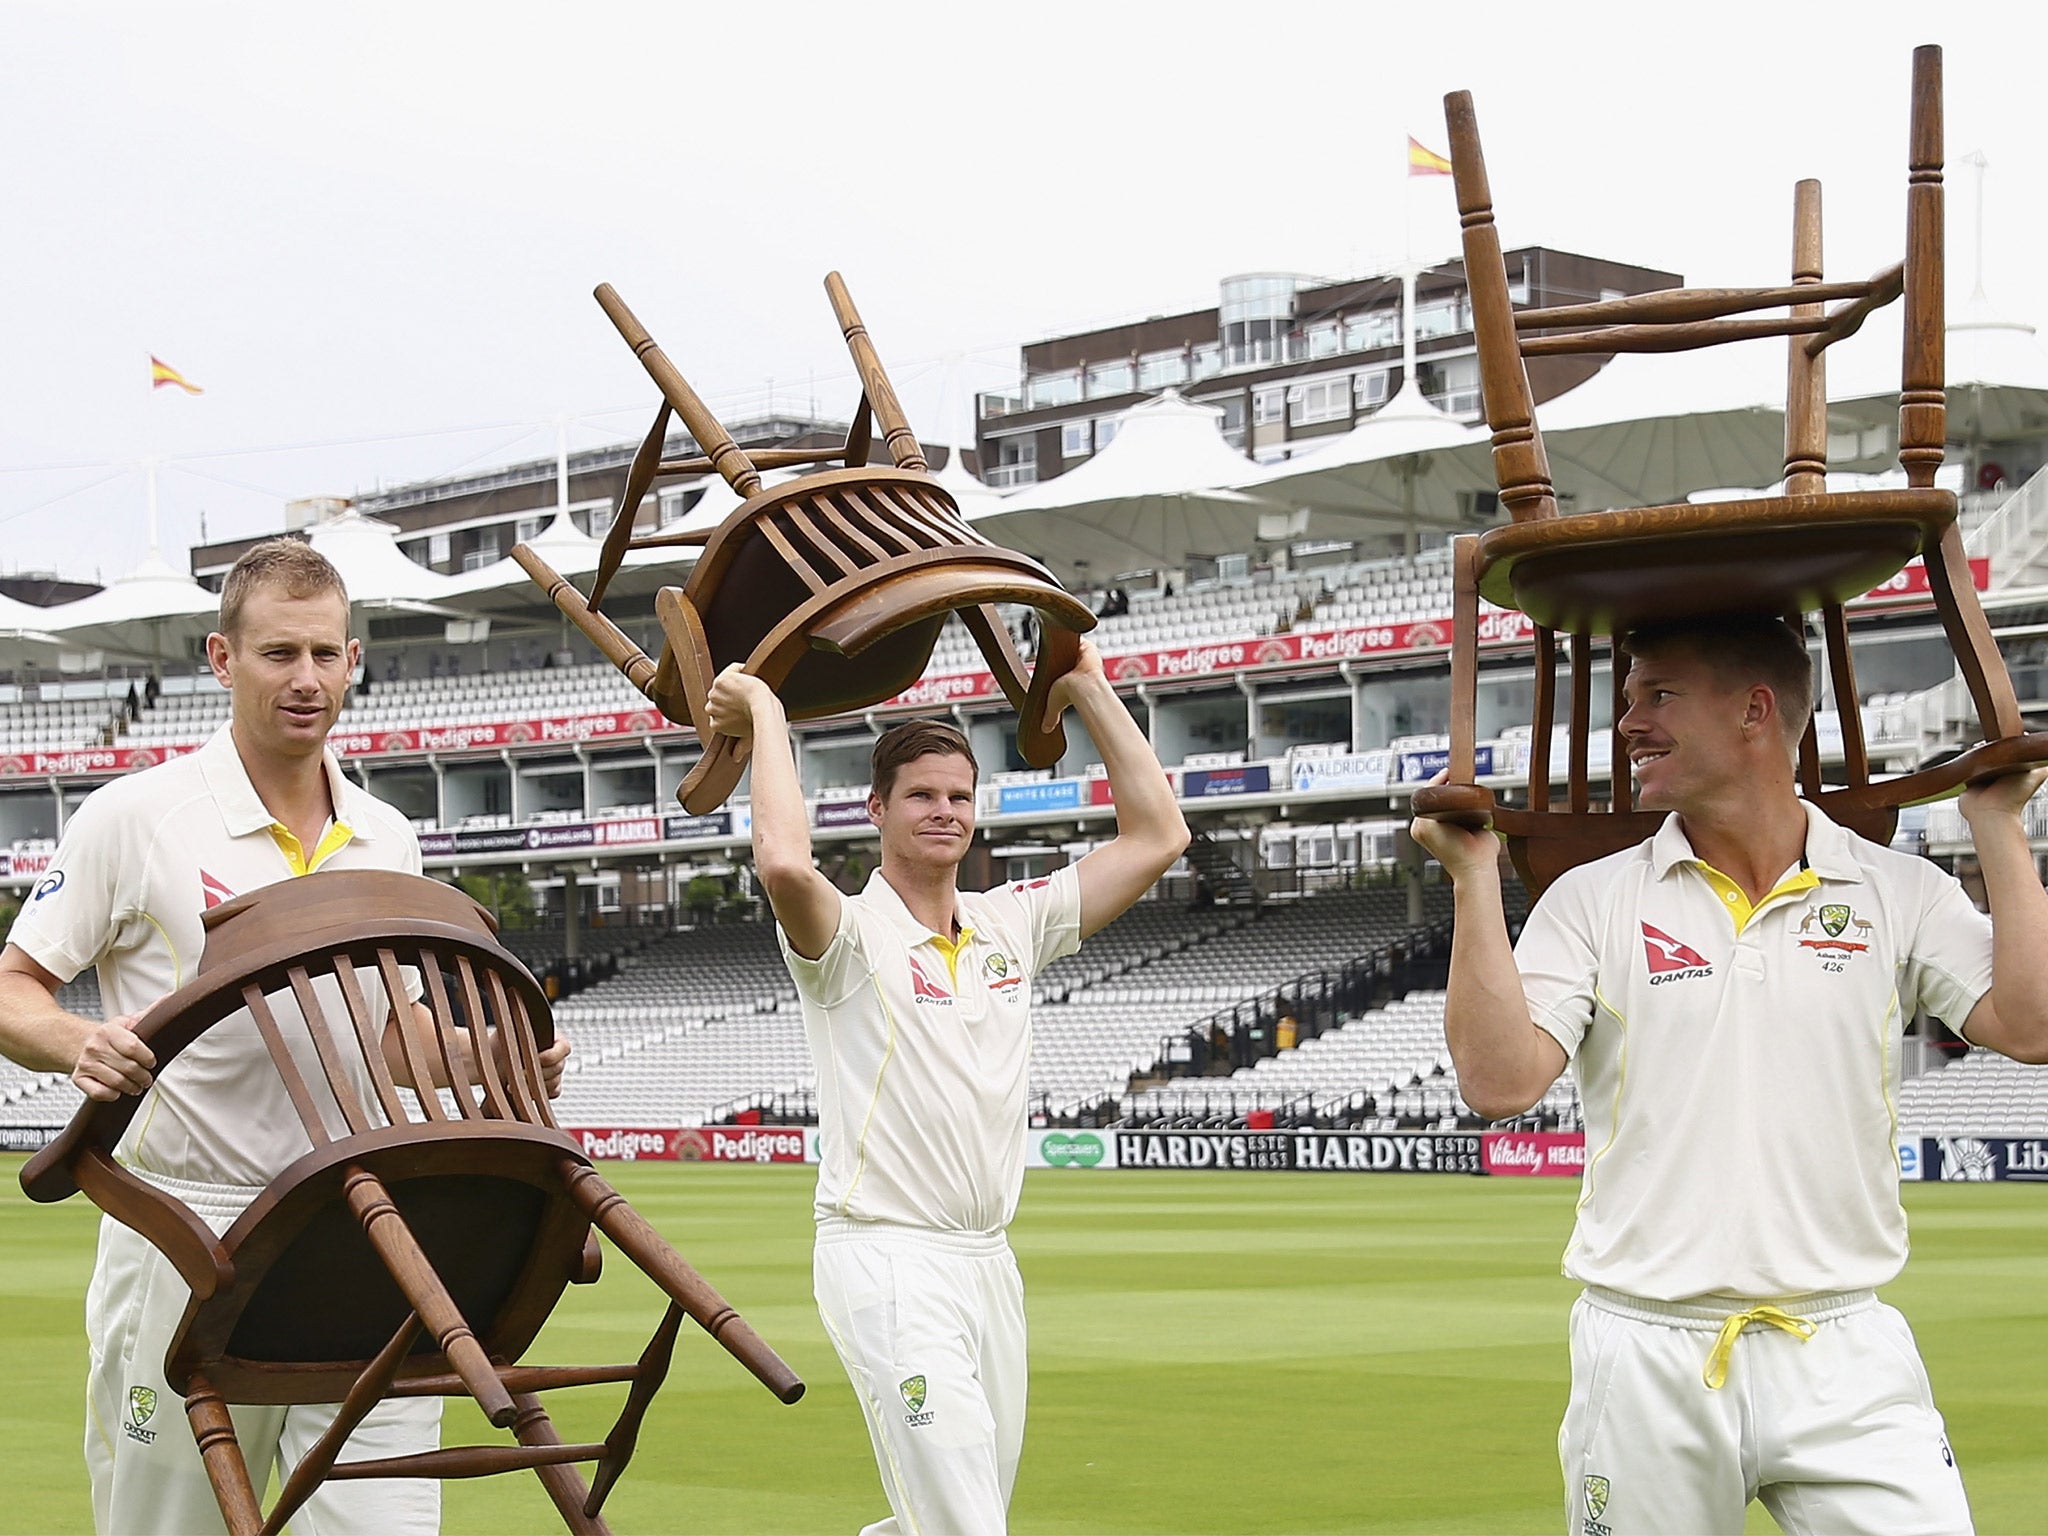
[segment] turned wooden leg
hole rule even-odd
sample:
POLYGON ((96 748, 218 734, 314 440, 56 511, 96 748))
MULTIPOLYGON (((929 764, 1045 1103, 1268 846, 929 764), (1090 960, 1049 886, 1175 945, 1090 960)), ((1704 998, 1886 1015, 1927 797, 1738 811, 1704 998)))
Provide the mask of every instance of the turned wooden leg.
POLYGON ((190 1373, 185 1406, 199 1451, 230 1536, 257 1536, 264 1522, 226 1403, 201 1371, 190 1373))

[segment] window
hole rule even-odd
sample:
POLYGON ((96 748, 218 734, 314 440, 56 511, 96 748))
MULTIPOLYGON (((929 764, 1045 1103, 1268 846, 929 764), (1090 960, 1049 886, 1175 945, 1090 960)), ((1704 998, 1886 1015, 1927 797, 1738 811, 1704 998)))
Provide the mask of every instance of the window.
POLYGON ((1244 396, 1234 393, 1222 398, 1202 402, 1219 407, 1222 411, 1221 434, 1232 447, 1242 448, 1245 440, 1246 420, 1246 409, 1244 396))
POLYGON ((595 538, 602 538, 609 531, 616 516, 616 508, 609 506, 593 507, 588 516, 588 533, 595 538))
POLYGON ((428 564, 438 566, 447 563, 450 558, 450 535, 444 531, 429 534, 428 545, 428 564))
POLYGON ((1454 334, 1465 328, 1462 315, 1464 297, 1461 293, 1418 302, 1416 309, 1415 326, 1418 340, 1454 334))
POLYGON ((1305 425, 1349 418, 1351 411, 1352 389, 1348 377, 1304 384, 1290 394, 1290 422, 1295 425, 1305 425))
POLYGON ((1137 387, 1142 390, 1153 391, 1184 384, 1189 380, 1189 362, 1187 354, 1179 349, 1143 355, 1138 362, 1137 387))
POLYGON ((526 543, 537 537, 547 523, 546 515, 518 518, 515 530, 515 542, 526 543))
POLYGON ((1525 306, 1530 303, 1530 287, 1528 266, 1526 261, 1510 275, 1509 296, 1512 305, 1525 306))
POLYGON ((1374 350, 1398 344, 1400 337, 1398 312, 1387 307, 1346 317, 1343 326, 1343 348, 1348 351, 1374 350))
POLYGON ((1097 419, 1094 423, 1094 437, 1095 448, 1098 453, 1110 444, 1118 434, 1121 418, 1109 417, 1097 419))
POLYGON ((1115 362, 1089 365, 1086 378, 1086 393, 1091 399, 1131 392, 1135 387, 1135 377, 1133 365, 1128 359, 1115 362))
POLYGON ((984 481, 992 488, 998 489, 1036 483, 1036 440, 1028 435, 1006 437, 994 440, 990 444, 997 461, 989 467, 984 481))
POLYGON ((1285 404, 1285 389, 1270 388, 1253 391, 1252 421, 1256 425, 1276 423, 1283 419, 1285 404))
POLYGON ((1388 395, 1389 372, 1384 369, 1373 369, 1360 372, 1354 376, 1354 388, 1356 407, 1363 412, 1384 403, 1388 395))
POLYGON ((1476 356, 1468 354, 1459 357, 1424 361, 1418 364, 1418 381, 1426 397, 1440 408, 1453 415, 1474 413, 1480 409, 1478 368, 1476 356))
POLYGON ((1092 423, 1088 419, 1062 424, 1062 458, 1085 457, 1093 451, 1092 423))
POLYGON ((1026 408, 1031 409, 1073 403, 1081 398, 1081 377, 1078 369, 1063 372, 1037 375, 1028 380, 1026 388, 1026 408))

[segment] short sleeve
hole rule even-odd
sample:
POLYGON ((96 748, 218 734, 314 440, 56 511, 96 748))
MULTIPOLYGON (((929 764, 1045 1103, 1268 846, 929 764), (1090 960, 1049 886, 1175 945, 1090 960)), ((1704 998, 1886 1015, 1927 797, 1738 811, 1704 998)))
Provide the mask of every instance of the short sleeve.
POLYGON ((872 975, 873 963, 861 936, 857 901, 841 895, 838 924, 830 941, 816 960, 797 954, 779 922, 776 926, 776 938, 786 966, 800 995, 807 1001, 827 1009, 838 1006, 872 975))
POLYGON ((1514 951, 1532 1023, 1557 1040, 1568 1056, 1574 1056, 1593 1019, 1599 957, 1593 885, 1574 871, 1556 881, 1533 906, 1514 951))
POLYGON ((31 887, 7 938, 61 982, 69 982, 112 949, 125 919, 123 852, 119 823, 101 794, 90 796, 70 819, 49 868, 31 887))
POLYGON ((1071 864, 1045 877, 1000 887, 987 893, 989 900, 1014 905, 1030 955, 1029 971, 1035 976, 1057 960, 1080 949, 1081 912, 1078 867, 1071 864))
POLYGON ((1917 859, 1922 868, 1918 907, 1904 958, 1900 1003, 1905 1018, 1925 1010, 1959 1032, 1972 1009, 1992 988, 1992 926, 1989 919, 1975 908, 1958 882, 1951 876, 1917 859))

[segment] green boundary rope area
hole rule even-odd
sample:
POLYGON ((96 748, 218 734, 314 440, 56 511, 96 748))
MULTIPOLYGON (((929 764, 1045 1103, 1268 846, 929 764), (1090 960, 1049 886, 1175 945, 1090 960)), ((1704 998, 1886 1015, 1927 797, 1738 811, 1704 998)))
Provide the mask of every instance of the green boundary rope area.
MULTIPOLYGON (((1095 1533, 1558 1532, 1563 1524, 1554 1435, 1566 1388, 1565 1320, 1574 1287, 1555 1273, 1577 1189, 1573 1181, 1048 1169, 1031 1173, 1013 1238, 1025 1275, 1032 1336, 1031 1420, 1011 1526, 1018 1536, 1095 1533)), ((885 1514, 864 1428, 810 1300, 809 1168, 609 1164, 607 1173, 812 1384, 798 1406, 782 1408, 701 1335, 687 1336, 608 1515, 618 1532, 847 1533, 885 1514)), ((1914 1323, 1985 1536, 2038 1531, 2048 1475, 2048 1190, 2037 1185, 1908 1185, 1915 1257, 1887 1295, 1914 1323)), ((30 1534, 90 1531, 81 1453, 82 1301, 98 1216, 83 1200, 31 1207, 14 1182, 21 1158, 0 1157, 0 1444, 7 1445, 3 1530, 30 1534)), ((572 1290, 531 1359, 584 1362, 632 1359, 660 1313, 650 1286, 614 1255, 598 1288, 572 1290)), ((447 1484, 448 1533, 546 1531, 554 1519, 531 1476, 447 1484)), ((599 1438, 617 1406, 617 1387, 554 1395, 566 1438, 599 1438)), ((471 1410, 450 1409, 448 1435, 495 1436, 471 1410)), ((1756 1509, 1749 1530, 1775 1529, 1756 1509)))

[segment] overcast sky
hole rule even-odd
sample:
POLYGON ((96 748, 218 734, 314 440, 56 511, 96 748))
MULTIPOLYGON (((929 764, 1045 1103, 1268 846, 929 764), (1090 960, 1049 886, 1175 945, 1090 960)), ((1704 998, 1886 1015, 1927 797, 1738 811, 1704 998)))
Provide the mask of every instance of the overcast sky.
POLYGON ((842 269, 922 436, 948 442, 970 435, 973 392, 1012 383, 1022 341, 1214 302, 1220 276, 1258 269, 1344 276, 1455 252, 1449 180, 1405 178, 1405 135, 1443 150, 1442 93, 1474 91, 1505 237, 1681 271, 1702 285, 1783 280, 1793 179, 1818 174, 1827 188, 1829 273, 1860 276, 1899 254, 1910 47, 1947 45, 1951 301, 1966 297, 1975 258, 1973 150, 1989 156, 1985 284, 2006 314, 2048 326, 2048 130, 2041 125, 2045 22, 2031 6, 1422 4, 830 4, 97 4, 0 0, 0 567, 111 580, 143 552, 146 456, 160 458, 162 545, 175 564, 196 540, 278 529, 285 499, 355 491, 552 453, 558 417, 578 449, 643 434, 657 396, 589 295, 610 280, 714 407, 733 420, 776 406, 844 414, 856 395, 820 281, 842 269), (206 388, 199 398, 147 387, 150 352, 206 388))

